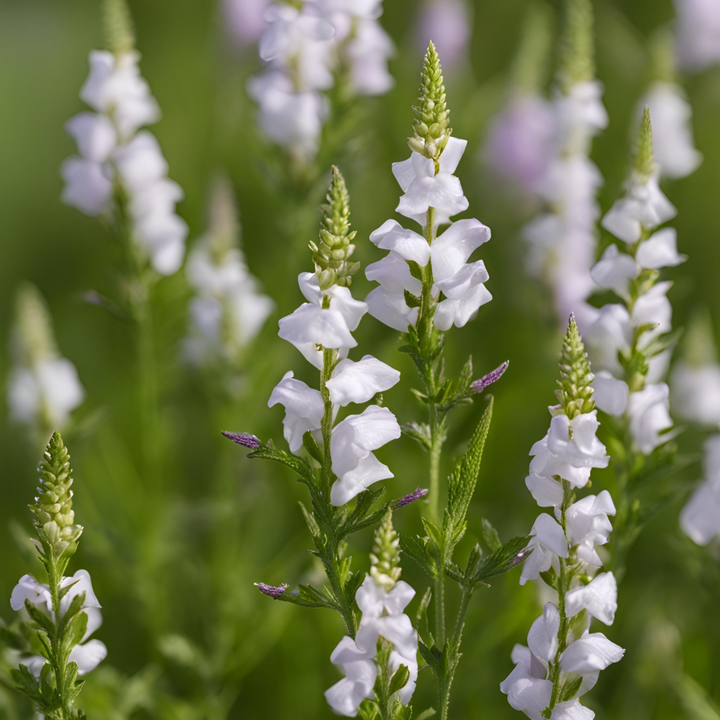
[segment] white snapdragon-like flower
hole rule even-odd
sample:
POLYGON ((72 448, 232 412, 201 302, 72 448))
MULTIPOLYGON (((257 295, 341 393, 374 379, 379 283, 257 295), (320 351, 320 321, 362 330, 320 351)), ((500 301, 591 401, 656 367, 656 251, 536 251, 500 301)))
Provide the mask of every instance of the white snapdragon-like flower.
POLYGON ((669 413, 669 387, 664 382, 652 385, 647 385, 643 390, 631 394, 628 403, 628 413, 630 420, 630 429, 634 442, 643 454, 648 454, 672 437, 667 431, 674 425, 669 413))
MULTIPOLYGON (((69 588, 60 603, 60 612, 64 615, 75 598, 84 593, 85 597, 80 612, 87 615, 87 627, 81 642, 74 647, 67 661, 77 663, 79 675, 84 675, 94 670, 107 655, 107 648, 100 640, 88 638, 102 625, 101 607, 93 590, 90 574, 84 570, 79 570, 71 577, 62 577, 60 588, 69 588)), ((54 620, 52 599, 48 585, 39 583, 31 575, 24 575, 13 590, 10 603, 13 610, 25 613, 25 605, 27 601, 54 620)), ((33 655, 20 661, 35 677, 39 679, 42 668, 47 661, 43 656, 33 655)))
POLYGON ((268 406, 272 407, 277 404, 282 404, 286 412, 283 422, 284 430, 284 436, 292 452, 296 452, 302 447, 304 433, 309 432, 314 432, 320 429, 324 411, 324 402, 319 391, 311 388, 304 382, 294 378, 293 372, 289 371, 274 389, 268 402, 268 406))
POLYGON ((612 625, 617 607, 617 582, 612 572, 602 573, 594 577, 588 585, 578 587, 571 590, 565 595, 565 603, 567 615, 572 617, 585 610, 591 615, 607 625, 612 625))
POLYGON ((702 154, 695 148, 691 126, 692 109, 681 87, 675 83, 663 82, 654 82, 645 96, 638 105, 638 116, 642 116, 642 109, 648 106, 653 123, 653 145, 655 158, 659 165, 661 175, 672 178, 684 177, 695 171, 702 161, 702 154))
POLYGON ((577 557, 584 562, 595 567, 600 567, 603 563, 596 550, 596 545, 603 545, 608 542, 612 527, 608 516, 615 515, 616 511, 613 501, 608 491, 604 490, 596 496, 592 495, 586 496, 569 507, 566 512, 566 530, 568 543, 576 549, 577 557))
POLYGON ((710 66, 720 64, 720 8, 715 0, 675 0, 675 6, 678 20, 677 31, 677 50, 678 60, 681 68, 687 71, 701 71, 710 66))
POLYGON ((543 513, 536 520, 530 533, 531 539, 527 548, 532 548, 532 552, 523 565, 520 584, 524 585, 527 581, 537 579, 542 572, 546 572, 553 564, 553 560, 558 557, 568 558, 568 544, 561 526, 548 514, 543 513))
POLYGON ((686 535, 699 545, 707 545, 714 539, 720 535, 720 435, 716 434, 705 440, 703 466, 705 479, 695 490, 680 515, 680 524, 686 535))
POLYGON ((331 491, 331 501, 335 506, 344 505, 351 499, 377 481, 394 477, 389 468, 378 460, 373 453, 389 442, 400 437, 401 431, 396 418, 388 409, 377 406, 370 406, 362 414, 349 416, 340 422, 333 430, 331 445, 332 469, 338 479, 334 484, 331 491))
POLYGON ((602 411, 614 416, 618 417, 624 414, 626 410, 629 396, 629 387, 624 381, 615 379, 610 372, 605 370, 600 372, 595 376, 594 383, 595 392, 593 398, 596 406, 602 411))
POLYGON ((377 675, 376 657, 378 640, 382 637, 393 645, 390 657, 390 672, 394 674, 403 665, 409 670, 409 682, 397 693, 397 697, 405 706, 409 703, 415 688, 418 672, 418 639, 409 617, 403 611, 415 595, 415 591, 404 581, 398 581, 388 592, 368 574, 355 597, 362 614, 355 640, 347 636, 342 639, 331 655, 331 661, 343 669, 345 677, 326 692, 325 697, 333 711, 342 716, 356 717, 362 700, 374 698, 373 686, 377 675))
POLYGON ((139 53, 132 51, 116 55, 105 51, 95 51, 90 54, 90 74, 80 93, 81 97, 96 113, 82 112, 66 123, 66 130, 76 141, 80 155, 67 159, 62 165, 61 174, 66 182, 62 197, 64 202, 91 216, 96 216, 111 210, 115 192, 113 183, 120 183, 126 193, 133 240, 150 261, 155 271, 162 275, 171 275, 182 265, 187 226, 175 212, 175 205, 184 197, 181 188, 167 177, 167 165, 156 138, 147 130, 138 132, 141 127, 155 122, 160 118, 159 108, 138 68, 139 53))

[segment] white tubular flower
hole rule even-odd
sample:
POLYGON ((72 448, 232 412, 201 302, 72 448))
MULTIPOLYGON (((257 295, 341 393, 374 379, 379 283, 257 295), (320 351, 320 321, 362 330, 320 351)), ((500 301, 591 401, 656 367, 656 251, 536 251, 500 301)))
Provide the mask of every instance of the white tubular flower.
POLYGON ((397 212, 424 225, 427 211, 431 207, 435 209, 435 226, 447 224, 451 217, 467 209, 469 204, 463 193, 460 181, 454 174, 467 145, 467 141, 451 137, 439 159, 439 169, 436 175, 434 161, 415 152, 406 161, 393 163, 393 172, 404 193, 397 208, 397 212))
POLYGON ((39 583, 31 576, 26 574, 18 582, 12 592, 10 603, 12 609, 17 612, 24 610, 26 601, 28 601, 34 606, 48 613, 52 613, 52 600, 48 585, 39 583))
POLYGON ((685 177, 695 171, 702 161, 702 154, 695 148, 691 124, 692 118, 692 109, 679 85, 668 82, 654 82, 638 106, 638 116, 642 115, 642 109, 648 106, 653 123, 653 144, 655 158, 659 164, 661 175, 672 178, 685 177))
POLYGON ((536 520, 530 533, 531 539, 528 548, 532 548, 532 552, 523 565, 520 584, 524 585, 527 581, 537 579, 541 573, 550 569, 556 557, 568 558, 568 544, 561 526, 548 514, 542 513, 536 520))
POLYGON ((372 399, 376 394, 389 389, 399 382, 400 373, 384 363, 367 354, 361 361, 357 362, 347 359, 340 362, 334 370, 332 379, 327 382, 327 386, 330 392, 330 398, 333 404, 343 407, 351 403, 362 404, 372 399))
POLYGON ((673 413, 683 420, 710 426, 720 425, 720 365, 713 362, 705 363, 697 366, 685 361, 681 361, 674 368, 671 375, 670 385, 673 413))
POLYGON ((324 403, 320 392, 311 388, 305 383, 294 378, 293 372, 289 370, 273 391, 268 402, 269 408, 281 403, 287 412, 283 421, 284 431, 284 436, 292 452, 296 452, 302 447, 304 433, 308 432, 314 432, 320 429, 324 411, 324 403))
POLYGON ((417 307, 411 309, 407 303, 404 294, 406 290, 417 297, 422 292, 422 282, 412 276, 408 265, 397 252, 390 252, 386 257, 379 261, 371 264, 366 269, 366 276, 368 280, 377 282, 381 285, 369 293, 366 299, 369 313, 379 321, 400 332, 406 332, 409 325, 414 325, 417 321, 419 311, 417 307))
POLYGON ((347 717, 356 717, 361 703, 366 699, 374 698, 374 692, 373 688, 377 677, 377 667, 374 661, 375 652, 366 652, 358 648, 357 644, 348 636, 344 636, 331 655, 331 662, 341 668, 345 677, 325 692, 325 697, 332 710, 339 715, 347 717))
POLYGON ((629 283, 638 276, 639 270, 636 262, 630 255, 620 252, 617 245, 611 245, 606 249, 601 258, 591 270, 591 276, 595 283, 602 288, 613 290, 618 295, 624 299, 628 299, 629 283))
POLYGON ((640 240, 644 228, 653 229, 676 216, 677 211, 660 189, 657 178, 652 176, 646 180, 634 175, 628 185, 625 197, 617 200, 602 221, 602 226, 618 238, 631 245, 640 240))
POLYGON ((653 385, 648 385, 642 390, 630 395, 628 403, 628 413, 630 420, 630 429, 634 442, 642 453, 646 455, 651 453, 655 448, 669 440, 672 436, 668 431, 673 425, 669 412, 669 389, 665 382, 653 385))
POLYGON ((624 655, 625 650, 616 644, 607 639, 603 633, 591 633, 575 641, 560 655, 560 665, 563 672, 574 673, 582 675, 588 675, 606 669, 609 665, 620 661, 624 655))
POLYGON ((673 228, 663 228, 655 233, 638 247, 635 259, 641 268, 650 269, 661 269, 665 267, 674 267, 681 264, 687 260, 687 256, 677 253, 677 231, 673 228))
POLYGON ((591 412, 578 415, 571 420, 565 415, 556 415, 552 420, 547 442, 549 451, 562 460, 575 467, 603 468, 608 466, 609 460, 605 447, 596 437, 596 433, 599 426, 597 419, 597 410, 591 412))
POLYGON ((587 324, 585 335, 595 368, 608 371, 615 376, 621 375, 623 371, 618 359, 618 352, 628 350, 632 341, 633 330, 631 317, 625 306, 618 304, 610 304, 602 307, 595 313, 587 324))
POLYGON ((678 19, 677 32, 677 52, 680 65, 683 70, 694 72, 701 71, 710 66, 720 64, 720 9, 713 0, 674 0, 678 19))
POLYGON ((603 564, 594 546, 607 544, 612 528, 608 515, 615 515, 616 510, 610 494, 605 490, 596 496, 592 495, 586 496, 569 507, 566 512, 566 529, 569 546, 575 547, 578 558, 589 565, 599 567, 603 564))
POLYGON ((394 477, 393 473, 374 456, 373 452, 392 440, 399 438, 401 431, 396 418, 388 409, 370 405, 362 414, 348 416, 334 428, 331 445, 332 469, 338 479, 333 485, 331 493, 331 504, 338 506, 345 504, 351 499, 377 481, 394 477))
POLYGON ((627 408, 629 393, 629 387, 624 381, 615 379, 609 371, 600 371, 595 377, 593 384, 595 389, 593 398, 597 407, 605 413, 618 417, 623 415, 627 408))
POLYGON ((683 509, 680 516, 680 524, 686 535, 699 545, 707 545, 715 538, 720 535, 720 435, 714 435, 707 440, 704 447, 704 472, 705 480, 696 489, 683 509))
POLYGON ((561 702, 553 709, 550 720, 591 720, 595 717, 595 713, 591 710, 583 706, 576 700, 561 702))
POLYGON ((617 607, 617 582, 612 572, 598 574, 588 585, 578 587, 569 591, 565 597, 566 613, 570 618, 584 610, 608 626, 613 624, 617 607))
POLYGON ((71 157, 62 164, 61 173, 66 183, 62 197, 63 202, 77 208, 87 215, 96 216, 111 210, 115 196, 114 183, 120 183, 127 197, 133 240, 142 253, 148 257, 153 268, 159 275, 171 275, 182 265, 187 226, 175 213, 175 204, 183 198, 183 192, 177 184, 167 179, 167 165, 156 138, 147 131, 138 132, 143 126, 157 122, 160 116, 159 108, 138 68, 139 52, 126 50, 115 54, 105 51, 95 51, 90 54, 90 74, 80 93, 81 98, 98 114, 85 112, 78 114, 66 123, 66 130, 76 141, 81 157, 71 157))

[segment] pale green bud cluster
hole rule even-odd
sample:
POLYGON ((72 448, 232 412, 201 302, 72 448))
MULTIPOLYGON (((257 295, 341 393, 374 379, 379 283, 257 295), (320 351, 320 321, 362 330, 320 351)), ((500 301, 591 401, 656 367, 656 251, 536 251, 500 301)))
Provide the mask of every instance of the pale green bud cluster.
POLYGON ((126 0, 104 0, 104 27, 107 47, 114 55, 119 56, 135 49, 135 37, 132 19, 126 0))
POLYGON ((592 380, 594 379, 586 351, 576 323, 574 315, 571 315, 566 334, 564 338, 560 364, 560 379, 558 383, 560 389, 556 390, 556 395, 561 404, 565 414, 571 419, 578 415, 591 412, 594 408, 592 380))
POLYGON ((675 39, 674 34, 669 28, 663 27, 656 31, 652 39, 651 46, 651 52, 654 80, 669 83, 673 83, 677 82, 676 60, 675 53, 675 39))
POLYGON ((59 433, 55 431, 50 440, 38 469, 41 480, 35 505, 29 507, 35 514, 38 528, 44 534, 51 546, 56 557, 62 554, 71 543, 76 543, 82 533, 83 528, 75 523, 75 516, 72 506, 73 492, 71 488, 73 483, 70 457, 59 433))
POLYGON ((434 45, 431 41, 425 56, 422 72, 420 94, 418 105, 413 107, 415 118, 413 125, 413 136, 407 140, 412 151, 437 161, 447 145, 452 132, 449 126, 449 111, 447 106, 443 75, 439 57, 434 45))
POLYGON ((208 234, 208 244, 213 260, 220 265, 229 251, 237 246, 241 233, 238 210, 234 198, 231 183, 225 175, 218 175, 212 182, 209 201, 208 234))
POLYGON ((331 181, 326 198, 326 204, 322 206, 323 220, 318 243, 311 242, 310 247, 321 291, 336 285, 348 287, 352 284, 352 277, 359 269, 361 263, 348 261, 356 248, 352 243, 357 232, 350 230, 350 217, 349 194, 343 177, 338 168, 333 165, 331 181))
POLYGON ((561 51, 560 74, 560 82, 563 89, 566 93, 575 85, 579 83, 593 80, 595 75, 594 58, 595 49, 594 44, 593 26, 594 20, 593 15, 592 0, 566 0, 565 23, 561 51))
POLYGON ((52 327, 51 319, 45 302, 40 292, 36 286, 30 283, 25 283, 18 289, 16 304, 15 350, 19 364, 30 367, 41 361, 55 356, 57 352, 52 327))
POLYGON ((646 183, 654 174, 656 170, 656 165, 654 160, 652 130, 649 108, 646 106, 643 112, 634 160, 633 169, 636 176, 642 183, 646 183))
POLYGON ((375 533, 373 548, 370 557, 372 565, 370 570, 370 574, 376 583, 387 592, 393 588, 401 576, 399 543, 400 539, 392 524, 392 511, 389 507, 375 533))

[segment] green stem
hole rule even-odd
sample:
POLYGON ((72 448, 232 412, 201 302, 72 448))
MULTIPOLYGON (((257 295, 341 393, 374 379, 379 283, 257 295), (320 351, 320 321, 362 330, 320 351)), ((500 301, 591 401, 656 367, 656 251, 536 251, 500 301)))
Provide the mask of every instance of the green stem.
POLYGON ((56 686, 60 694, 61 706, 59 710, 61 720, 73 720, 74 714, 70 700, 66 697, 63 690, 66 684, 66 674, 69 657, 69 650, 65 639, 61 611, 61 601, 60 592, 61 588, 62 572, 50 550, 47 561, 48 583, 50 591, 55 625, 55 637, 50 639, 51 657, 49 658, 54 671, 56 686))

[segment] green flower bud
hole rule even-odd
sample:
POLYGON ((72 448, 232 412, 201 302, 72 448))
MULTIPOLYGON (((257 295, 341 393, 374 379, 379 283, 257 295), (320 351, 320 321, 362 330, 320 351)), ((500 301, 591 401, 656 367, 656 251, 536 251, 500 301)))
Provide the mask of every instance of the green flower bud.
POLYGON ((18 290, 16 302, 16 325, 13 340, 13 348, 18 364, 30 368, 39 362, 57 355, 57 349, 55 343, 50 315, 45 301, 37 287, 30 283, 24 283, 18 290))
POLYGON ((73 482, 69 455, 59 433, 55 432, 51 438, 39 467, 40 481, 36 503, 30 506, 36 517, 36 526, 45 536, 52 547, 55 556, 60 556, 70 544, 77 542, 84 528, 76 524, 72 504, 73 492, 71 488, 73 482))
POLYGON ((656 170, 656 165, 654 161, 653 147, 652 130, 649 108, 645 106, 642 117, 633 167, 634 172, 641 182, 644 184, 652 177, 656 170))
POLYGON ((370 574, 378 585, 388 592, 394 587, 401 576, 399 542, 399 535, 394 529, 392 522, 392 509, 388 508, 375 534, 374 543, 370 557, 372 565, 370 570, 370 574))
POLYGON ((420 94, 418 105, 413 107, 415 118, 413 125, 413 136, 407 140, 412 151, 437 161, 445 148, 452 132, 449 126, 449 111, 447 107, 443 75, 439 57, 434 45, 431 41, 424 60, 421 82, 420 94))
POLYGON ((530 8, 523 23, 521 42, 512 69, 512 80, 514 88, 526 94, 534 95, 540 93, 547 79, 548 62, 552 45, 552 21, 550 8, 543 4, 534 4, 530 8))
POLYGON ((131 14, 126 0, 104 0, 104 26, 107 47, 114 55, 118 56, 131 51, 135 48, 135 40, 134 29, 131 14))
POLYGON ((591 0, 566 0, 565 21, 561 50, 561 58, 559 76, 561 86, 566 94, 575 85, 582 82, 593 80, 595 75, 594 59, 593 10, 591 0))
POLYGON ((573 314, 570 318, 566 334, 564 338, 560 364, 560 379, 558 383, 560 389, 556 391, 556 395, 565 413, 571 420, 578 415, 591 412, 594 408, 594 402, 592 398, 594 390, 591 384, 594 378, 583 342, 581 337, 573 314))
POLYGON ((357 233, 351 230, 350 217, 349 196, 344 179, 338 168, 333 165, 331 181, 326 198, 326 204, 322 206, 323 219, 318 242, 309 244, 321 290, 326 290, 335 285, 349 287, 352 282, 352 277, 358 270, 360 266, 358 262, 348 262, 356 247, 352 243, 357 233))

